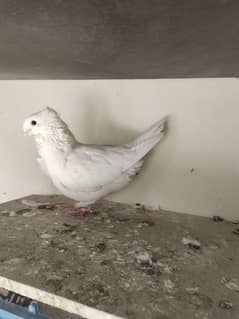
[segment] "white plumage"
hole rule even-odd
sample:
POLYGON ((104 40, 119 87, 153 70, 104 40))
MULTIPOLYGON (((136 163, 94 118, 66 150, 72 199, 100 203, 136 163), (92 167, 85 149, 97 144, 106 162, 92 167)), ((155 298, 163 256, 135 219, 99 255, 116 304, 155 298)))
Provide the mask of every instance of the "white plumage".
POLYGON ((91 145, 78 142, 66 124, 60 117, 54 109, 48 108, 32 115, 25 120, 24 125, 24 131, 34 136, 39 154, 38 162, 45 173, 50 176, 56 188, 66 196, 77 201, 77 206, 84 207, 93 203, 101 198, 126 186, 140 169, 143 163, 143 158, 163 137, 165 130, 165 120, 158 121, 142 134, 131 142, 126 144, 113 146, 105 145, 91 145))

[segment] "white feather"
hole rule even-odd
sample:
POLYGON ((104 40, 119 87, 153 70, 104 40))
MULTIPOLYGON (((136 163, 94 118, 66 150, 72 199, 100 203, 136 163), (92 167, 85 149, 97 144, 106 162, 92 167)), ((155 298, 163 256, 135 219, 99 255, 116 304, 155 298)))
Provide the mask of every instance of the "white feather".
POLYGON ((143 157, 160 141, 164 134, 165 128, 165 120, 159 121, 130 143, 118 146, 96 145, 80 144, 75 138, 65 123, 60 118, 54 110, 48 108, 28 118, 24 124, 24 129, 30 130, 29 126, 33 118, 38 123, 38 127, 31 129, 31 134, 35 135, 35 138, 40 156, 38 160, 44 172, 48 174, 57 188, 66 196, 78 201, 80 206, 85 206, 96 201, 101 198, 126 186, 141 168, 143 163, 143 157))

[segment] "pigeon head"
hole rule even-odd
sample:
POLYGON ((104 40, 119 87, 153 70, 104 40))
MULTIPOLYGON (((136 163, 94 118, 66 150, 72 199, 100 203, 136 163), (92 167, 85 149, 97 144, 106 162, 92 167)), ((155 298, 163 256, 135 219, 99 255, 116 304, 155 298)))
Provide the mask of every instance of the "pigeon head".
POLYGON ((43 135, 51 132, 53 128, 57 127, 58 125, 63 123, 60 118, 56 111, 51 108, 47 107, 39 112, 38 112, 31 115, 27 118, 25 120, 23 125, 23 129, 25 133, 25 134, 32 135, 43 135))

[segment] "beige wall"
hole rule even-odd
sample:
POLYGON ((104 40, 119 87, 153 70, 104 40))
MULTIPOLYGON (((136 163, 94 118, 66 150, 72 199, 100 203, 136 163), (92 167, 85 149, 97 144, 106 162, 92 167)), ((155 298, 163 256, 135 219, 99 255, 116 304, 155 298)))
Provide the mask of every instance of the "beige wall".
POLYGON ((0 202, 33 193, 50 193, 55 191, 48 179, 40 170, 35 160, 36 154, 32 138, 22 136, 22 122, 25 116, 47 105, 54 107, 70 125, 73 131, 81 141, 96 143, 118 143, 129 140, 156 120, 166 115, 170 115, 170 129, 167 137, 148 160, 144 170, 134 183, 122 192, 112 197, 117 200, 128 202, 139 202, 177 211, 209 216, 216 214, 230 217, 239 217, 239 152, 238 148, 239 106, 239 81, 235 79, 192 79, 187 80, 148 80, 70 81, 0 81, 1 106, 0 111, 0 142, 1 150, 0 165, 1 169, 0 188, 0 202))

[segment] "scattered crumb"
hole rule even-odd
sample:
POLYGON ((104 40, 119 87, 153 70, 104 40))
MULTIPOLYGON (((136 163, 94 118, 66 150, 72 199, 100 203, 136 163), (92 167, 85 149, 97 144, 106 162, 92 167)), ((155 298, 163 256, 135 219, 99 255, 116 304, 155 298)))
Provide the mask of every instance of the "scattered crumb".
POLYGON ((160 210, 160 206, 156 204, 151 204, 153 205, 144 205, 144 209, 150 211, 156 211, 160 210))
POLYGON ((106 249, 106 244, 103 242, 100 242, 98 245, 97 243, 96 250, 101 253, 106 249))
POLYGON ((31 211, 29 212, 29 211, 22 214, 24 217, 32 217, 36 215, 37 215, 37 211, 31 211))
POLYGON ((140 254, 139 253, 136 257, 138 263, 142 265, 147 265, 151 267, 154 267, 161 266, 160 260, 159 262, 156 258, 155 258, 151 256, 146 252, 140 254))
POLYGON ((10 211, 9 214, 10 217, 15 217, 16 216, 16 212, 14 211, 10 211))
POLYGON ((53 236, 50 234, 44 233, 40 235, 40 238, 45 239, 51 239, 53 236))
POLYGON ((189 294, 195 294, 199 292, 199 287, 189 287, 185 289, 189 294))
POLYGON ((233 306, 233 305, 230 301, 224 300, 220 300, 218 304, 219 307, 223 309, 230 310, 233 306))
POLYGON ((20 202, 26 206, 31 208, 46 209, 53 209, 54 207, 54 205, 53 205, 48 202, 38 202, 31 200, 23 200, 20 202))
POLYGON ((233 278, 234 279, 229 279, 224 277, 221 279, 221 283, 225 285, 225 287, 226 287, 231 290, 233 290, 239 292, 239 289, 238 280, 233 278))
POLYGON ((164 288, 168 293, 172 293, 173 292, 175 288, 175 284, 169 279, 165 280, 164 281, 164 288))
POLYGON ((187 238, 183 238, 182 241, 183 244, 188 246, 189 248, 198 250, 199 249, 201 248, 201 243, 197 240, 195 240, 187 238))
POLYGON ((151 227, 155 225, 154 221, 150 220, 143 220, 138 223, 142 225, 142 226, 146 226, 151 227))

